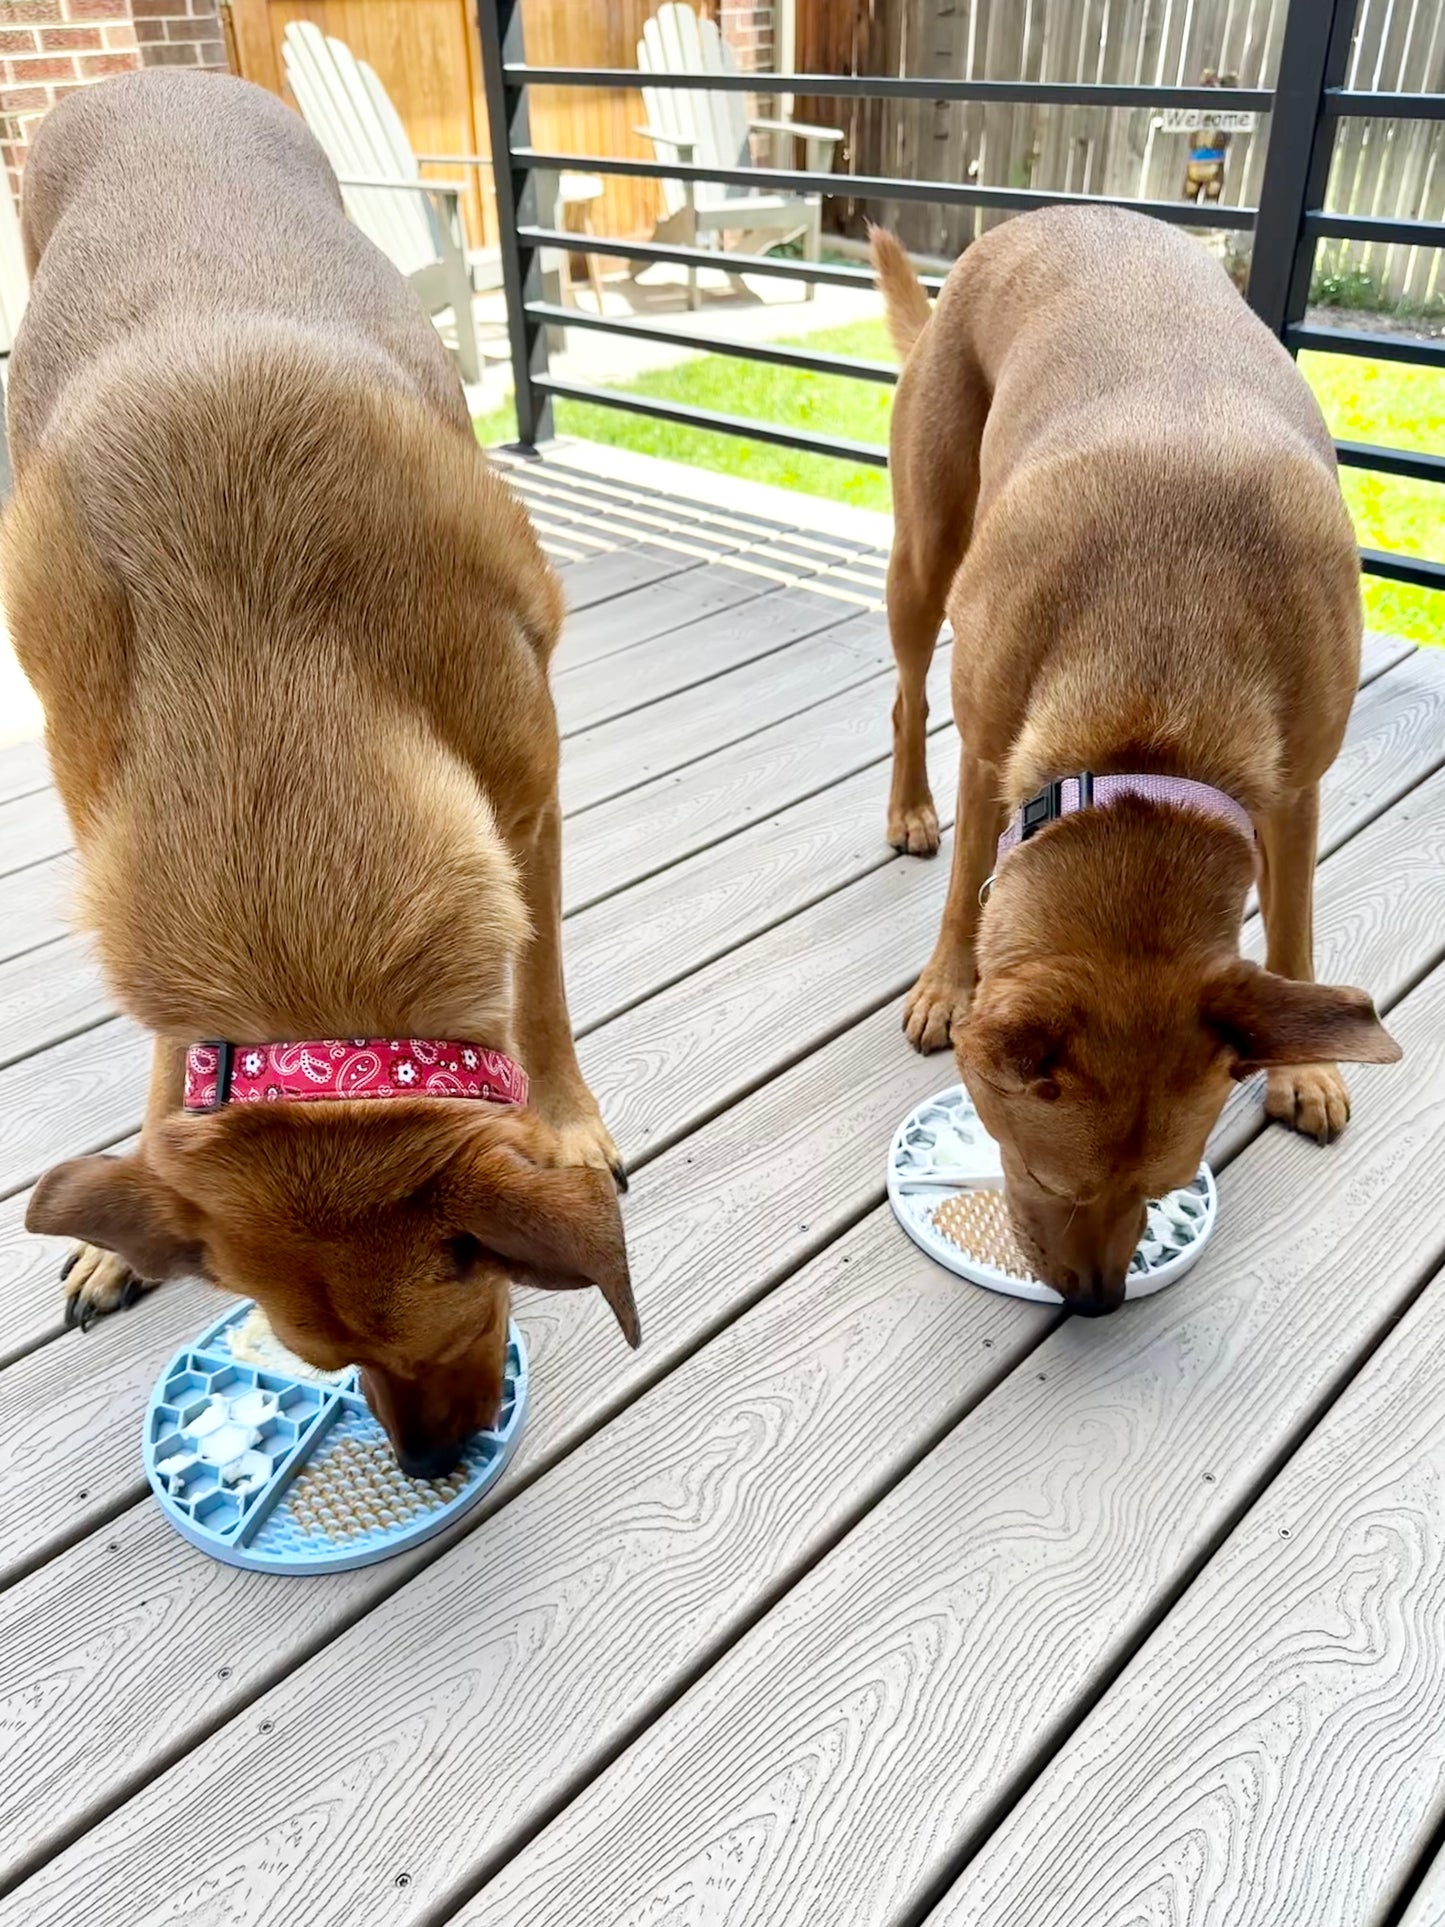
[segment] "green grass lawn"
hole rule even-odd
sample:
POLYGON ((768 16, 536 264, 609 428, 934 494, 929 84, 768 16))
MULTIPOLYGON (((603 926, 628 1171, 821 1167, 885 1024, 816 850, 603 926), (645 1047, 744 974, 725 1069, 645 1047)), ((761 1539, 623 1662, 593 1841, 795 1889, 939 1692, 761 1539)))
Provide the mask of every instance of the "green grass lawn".
MULTIPOLYGON (((621 385, 632 392, 879 445, 886 443, 891 387, 711 355, 621 385)), ((592 405, 564 403, 557 408, 558 432, 879 510, 890 508, 887 472, 592 405)), ((1309 352, 1299 358, 1335 435, 1431 453, 1445 451, 1445 372, 1309 352)), ((1445 491, 1436 486, 1345 469, 1341 482, 1363 545, 1445 561, 1445 491)), ((1445 641, 1445 596, 1365 578, 1366 619, 1371 626, 1426 642, 1445 641)), ((813 334, 793 345, 872 360, 891 358, 882 321, 875 320, 813 334)), ((508 440, 516 434, 510 405, 478 419, 477 432, 485 443, 508 440)))

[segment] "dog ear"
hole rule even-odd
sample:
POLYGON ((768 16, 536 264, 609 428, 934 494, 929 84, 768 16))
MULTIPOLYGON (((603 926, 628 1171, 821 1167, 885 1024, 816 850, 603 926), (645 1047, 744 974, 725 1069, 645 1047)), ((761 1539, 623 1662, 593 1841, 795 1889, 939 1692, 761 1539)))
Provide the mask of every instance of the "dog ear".
POLYGON ((1360 989, 1301 982, 1278 975, 1241 959, 1220 970, 1206 987, 1202 1009, 1204 1022, 1237 1057, 1232 1074, 1240 1079, 1272 1066, 1325 1062, 1389 1063, 1400 1060, 1403 1050, 1382 1026, 1369 995, 1360 989))
POLYGON ((186 1226, 192 1214, 182 1199, 151 1172, 140 1159, 93 1156, 73 1160, 54 1167, 39 1180, 30 1197, 24 1222, 31 1232, 66 1236, 116 1252, 139 1277, 155 1283, 178 1276, 205 1276, 203 1243, 186 1226))
POLYGON ((640 1325, 631 1286, 622 1220, 613 1177, 604 1169, 546 1163, 529 1154, 528 1137, 537 1138, 540 1120, 531 1119, 532 1132, 484 1142, 468 1161, 464 1189, 455 1207, 465 1229, 514 1268, 517 1282, 546 1289, 599 1288, 632 1349, 640 1345, 640 1325))
POLYGON ((954 1040, 959 1053, 984 1080, 1005 1093, 1027 1091, 1048 1101, 1059 1097, 1059 1088, 1053 1077, 1072 1019, 1071 1006, 1054 985, 1005 975, 977 994, 967 1022, 954 1040))

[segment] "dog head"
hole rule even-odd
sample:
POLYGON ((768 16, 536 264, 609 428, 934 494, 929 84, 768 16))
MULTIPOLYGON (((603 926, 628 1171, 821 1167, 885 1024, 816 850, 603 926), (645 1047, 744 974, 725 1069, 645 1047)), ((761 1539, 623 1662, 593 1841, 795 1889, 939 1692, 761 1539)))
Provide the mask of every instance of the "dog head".
POLYGON ((406 1471, 437 1477, 454 1467, 468 1438, 497 1419, 508 1281, 550 1289, 599 1288, 634 1347, 639 1331, 614 1184, 607 1171, 556 1164, 556 1136, 536 1113, 500 1111, 469 1103, 419 1099, 376 1104, 238 1105, 210 1114, 169 1117, 144 1152, 129 1158, 87 1157, 50 1170, 31 1196, 27 1225, 115 1250, 143 1278, 200 1275, 259 1302, 280 1341, 319 1369, 359 1365, 366 1395, 406 1471))
POLYGON ((1268 1067, 1330 1061, 1389 1062, 1401 1056, 1363 991, 1289 981, 1243 959, 1194 964, 1155 954, 1135 963, 1070 956, 1034 959, 984 981, 954 1040, 962 1076, 985 1126, 1001 1148, 1011 1218, 1020 1244, 1041 1278, 1056 1287, 1072 1310, 1093 1316, 1123 1304, 1126 1274, 1144 1226, 1147 1201, 1191 1182, 1232 1084, 1268 1067))

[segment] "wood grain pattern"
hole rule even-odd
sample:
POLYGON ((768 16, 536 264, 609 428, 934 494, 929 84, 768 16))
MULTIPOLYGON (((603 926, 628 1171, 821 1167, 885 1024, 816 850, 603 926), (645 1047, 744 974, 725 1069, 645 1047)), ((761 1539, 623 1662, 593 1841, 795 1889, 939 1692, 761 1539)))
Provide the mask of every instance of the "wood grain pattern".
POLYGON ((724 611, 573 672, 565 672, 554 678, 553 691, 560 726, 565 736, 595 726, 758 659, 768 657, 799 636, 827 630, 836 642, 872 662, 887 645, 886 620, 880 611, 865 612, 861 591, 849 603, 820 590, 803 587, 781 590, 748 606, 745 612, 724 611))
POLYGON ((69 935, 75 926, 71 908, 76 878, 76 862, 73 852, 67 852, 34 864, 3 879, 4 917, 0 933, 0 957, 7 959, 69 935))
MULTIPOLYGON (((573 913, 732 834, 771 813, 886 760, 891 751, 892 732, 886 686, 868 682, 817 703, 806 715, 763 729, 725 751, 639 787, 570 821, 564 841, 564 895, 573 913)), ((949 715, 950 651, 937 651, 928 684, 934 727, 944 727, 949 715)))
POLYGON ((1368 630, 1363 637, 1360 683, 1362 687, 1382 674, 1389 668, 1415 653, 1415 645, 1406 639, 1368 630))
POLYGON ((1445 1927, 1445 1853, 1437 1853, 1399 1923, 1399 1927, 1445 1927))
POLYGON ((61 1158, 101 1149, 136 1128, 144 1098, 150 1058, 149 1040, 128 1019, 117 1018, 0 1072, 0 1198, 33 1183, 49 1164, 61 1158))
MULTIPOLYGON (((866 770, 569 919, 567 962, 570 1006, 577 1031, 590 1029, 846 884, 893 859, 883 835, 882 789, 878 772, 866 770)), ((950 798, 956 738, 950 724, 929 740, 936 795, 950 798)))
MULTIPOLYGON (((899 1009, 893 1005, 739 1104, 639 1174, 627 1201, 628 1234, 647 1342, 641 1354, 626 1354, 606 1330, 606 1310, 582 1295, 522 1292, 518 1306, 533 1364, 533 1404, 514 1466, 498 1495, 482 1502, 480 1518, 507 1504, 519 1482, 552 1466, 572 1447, 882 1199, 876 1120, 900 1115, 937 1083, 936 1069, 899 1045, 899 1009)), ((52 1838, 66 1815, 107 1801, 142 1770, 141 1743, 160 1753, 193 1741, 225 1709, 392 1588, 422 1555, 316 1581, 278 1580, 285 1608, 257 1609, 265 1582, 220 1565, 184 1546, 148 1506, 127 1518, 126 1557, 107 1563, 104 1622, 95 1621, 93 1540, 65 1552, 28 1583, 0 1596, 0 1705, 55 1702, 41 1726, 14 1722, 15 1751, 0 1779, 22 1791, 51 1757, 65 1765, 18 1830, 22 1843, 52 1838), (171 1636, 164 1644, 132 1643, 131 1623, 151 1625, 158 1585, 171 1636), (53 1625, 36 1604, 42 1584, 54 1609, 53 1625)), ((223 1799, 213 1809, 200 1781, 220 1788, 220 1756, 207 1749, 192 1755, 124 1808, 125 1831, 140 1850, 153 1800, 160 1834, 182 1844, 162 1789, 200 1765, 193 1844, 242 1809, 223 1799)), ((140 1494, 133 1443, 123 1460, 93 1458, 87 1484, 106 1485, 113 1505, 140 1494)), ((290 1721, 252 1709, 215 1742, 251 1750, 262 1717, 276 1718, 268 1748, 296 1730, 290 1721)), ((87 1923, 119 1919, 135 1927, 135 1889, 120 1895, 98 1901, 87 1923)), ((171 1878, 186 1885, 200 1866, 175 1859, 146 1892, 158 1896, 171 1878)), ((336 1758, 310 1725, 310 1768, 336 1758)), ((299 1871, 285 1851, 273 1875, 284 1884, 299 1871)), ((321 1927, 329 1915, 307 1899, 306 1927, 321 1927)), ((474 1598, 497 1587, 484 1560, 474 1598)), ((33 1882, 8 1903, 29 1910, 33 1882)), ((158 1342, 149 1361, 152 1376, 167 1352, 158 1342)), ((165 1292, 140 1316, 161 1318, 165 1292)), ((343 1889, 336 1918, 352 1925, 343 1889)), ((114 1839, 101 1857, 118 1868, 114 1839)))
POLYGON ((25 795, 0 805, 0 877, 39 862, 68 848, 71 841, 70 830, 57 792, 52 788, 44 788, 31 795, 25 795))
POLYGON ((700 567, 705 557, 650 543, 639 543, 578 562, 568 569, 565 579, 568 610, 577 611, 640 586, 700 567))
POLYGON ((43 742, 36 740, 12 743, 0 749, 0 805, 50 786, 50 769, 43 742))
POLYGON ((817 610, 803 603, 792 610, 804 640, 785 636, 792 646, 604 724, 565 737, 559 788, 564 812, 570 816, 725 747, 770 724, 793 716, 801 733, 807 726, 803 713, 822 698, 870 679, 877 684, 876 699, 886 711, 891 699, 887 685, 877 682, 891 667, 891 650, 881 637, 872 656, 861 655, 849 638, 834 643, 829 626, 810 633, 817 610))
POLYGON ((1323 858, 1445 761, 1445 652, 1419 651, 1369 684, 1358 696, 1341 753, 1322 783, 1319 849, 1323 858))
MULTIPOLYGON (((67 1249, 67 1240, 28 1233, 24 1226, 24 1215, 29 1196, 28 1189, 0 1202, 0 1311, 0 1369, 39 1345, 59 1336, 63 1328, 63 1295, 58 1272, 67 1249)), ((136 1140, 131 1137, 112 1147, 117 1156, 133 1150, 136 1140)))
MULTIPOLYGON (((724 557, 703 570, 619 595, 569 616, 554 663, 553 684, 555 693, 568 677, 576 678, 584 667, 627 651, 636 645, 687 627, 703 618, 755 603, 777 585, 759 574, 737 568, 731 558, 724 557)), ((746 619, 734 616, 734 624, 746 619)))
POLYGON ((1231 1537, 1168 1619, 929 1918, 929 1927, 1110 1927, 1121 1920, 1242 1927, 1326 1921, 1382 1927, 1415 1857, 1428 1844, 1445 1797, 1445 1283, 1437 1279, 1231 1537))
POLYGON ((114 1004, 102 984, 89 942, 78 937, 66 937, 0 963, 0 1069, 113 1015, 114 1004))
MULTIPOLYGON (((1434 1201, 1445 1140, 1445 972, 1436 972, 1396 1015, 1411 1074, 1383 1067, 1359 1073, 1362 1119, 1332 1152, 1280 1135, 1250 1147, 1221 1181, 1221 1227, 1189 1279, 1103 1324, 1069 1320, 695 1686, 457 1917, 457 1927, 612 1927, 647 1919, 685 1920, 689 1927, 893 1923, 977 1841, 1030 1763, 1068 1729, 1080 1706, 1333 1396, 1341 1377, 1388 1327, 1441 1249, 1434 1201)), ((1101 1789, 1073 1784, 1070 1797, 1084 1819, 1101 1789)))

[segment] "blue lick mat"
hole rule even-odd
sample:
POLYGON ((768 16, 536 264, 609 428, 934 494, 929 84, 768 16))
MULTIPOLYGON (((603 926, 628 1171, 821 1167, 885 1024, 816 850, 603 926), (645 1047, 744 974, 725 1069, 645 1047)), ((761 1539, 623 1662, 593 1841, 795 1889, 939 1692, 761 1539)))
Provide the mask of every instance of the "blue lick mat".
POLYGON ((233 1342, 255 1308, 244 1301, 173 1358, 161 1374, 147 1408, 143 1445, 146 1474, 162 1508, 183 1536, 218 1560, 254 1570, 301 1573, 339 1571, 379 1561, 433 1536, 474 1505, 500 1475, 520 1437, 527 1396, 528 1371, 525 1345, 515 1322, 510 1325, 503 1402, 497 1428, 472 1439, 456 1472, 437 1481, 413 1481, 399 1470, 388 1439, 366 1404, 354 1370, 321 1383, 257 1365, 233 1352, 233 1342))

